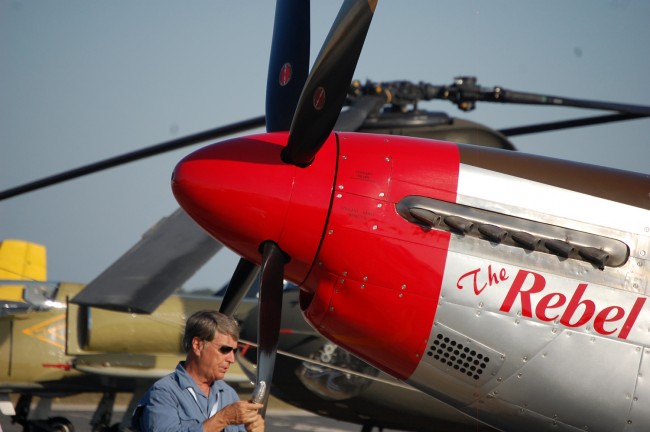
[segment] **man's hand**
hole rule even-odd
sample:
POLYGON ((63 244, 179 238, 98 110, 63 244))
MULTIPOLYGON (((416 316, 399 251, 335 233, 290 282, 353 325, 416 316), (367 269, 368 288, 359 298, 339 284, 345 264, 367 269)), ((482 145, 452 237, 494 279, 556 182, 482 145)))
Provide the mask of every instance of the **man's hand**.
MULTIPOLYGON (((246 423, 245 424, 245 425, 247 432, 263 432, 265 426, 264 419, 258 412, 255 418, 252 422, 246 423)), ((256 405, 262 405, 260 404, 253 404, 256 405)))
POLYGON ((263 405, 245 401, 239 401, 228 405, 214 415, 203 423, 204 427, 204 432, 219 431, 223 430, 227 425, 238 425, 243 424, 249 432, 264 432, 264 420, 259 413, 259 410, 263 408, 263 405))

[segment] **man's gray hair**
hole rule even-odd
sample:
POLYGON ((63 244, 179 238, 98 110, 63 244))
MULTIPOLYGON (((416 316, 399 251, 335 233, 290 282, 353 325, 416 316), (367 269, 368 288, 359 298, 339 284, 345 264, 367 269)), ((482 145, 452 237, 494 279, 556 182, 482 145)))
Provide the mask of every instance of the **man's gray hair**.
POLYGON ((183 338, 183 347, 186 353, 192 351, 192 341, 195 336, 204 341, 213 341, 216 332, 230 336, 237 341, 239 338, 239 325, 235 319, 219 312, 214 310, 202 310, 196 312, 189 317, 187 321, 183 338))

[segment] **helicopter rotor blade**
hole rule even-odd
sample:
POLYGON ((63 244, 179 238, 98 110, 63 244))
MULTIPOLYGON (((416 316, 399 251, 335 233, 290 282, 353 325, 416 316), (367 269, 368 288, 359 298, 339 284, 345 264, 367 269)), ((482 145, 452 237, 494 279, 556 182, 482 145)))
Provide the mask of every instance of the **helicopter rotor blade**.
POLYGON ((639 114, 620 113, 614 114, 566 120, 561 121, 527 125, 517 127, 505 128, 498 131, 506 136, 515 136, 566 129, 607 123, 637 119, 647 117, 647 115, 639 114))
POLYGON ((106 159, 50 176, 15 187, 0 192, 0 201, 70 180, 142 159, 178 149, 258 127, 264 126, 266 117, 260 116, 183 137, 106 159))
POLYGON ((309 72, 310 26, 310 2, 303 0, 277 0, 272 43, 267 80, 266 107, 266 125, 269 132, 289 130, 301 92, 303 88, 309 72))
POLYGON ((229 316, 233 316, 239 305, 248 292, 260 273, 260 267, 253 263, 243 258, 241 258, 229 283, 222 301, 219 311, 229 316))
POLYGON ((335 130, 342 131, 356 131, 362 126, 371 113, 378 113, 386 101, 385 97, 379 96, 363 95, 354 99, 347 110, 342 111, 339 116, 334 127, 335 130))
MULTIPOLYGON (((457 105, 461 110, 470 111, 474 109, 477 102, 487 102, 511 104, 542 105, 558 106, 602 110, 628 114, 634 114, 646 116, 650 115, 650 106, 573 98, 511 90, 498 86, 491 88, 478 86, 476 77, 468 76, 455 77, 454 84, 446 86, 439 86, 423 83, 416 86, 408 84, 407 89, 418 88, 422 100, 430 100, 435 99, 448 100, 457 105)), ((388 83, 389 88, 394 84, 388 83)))
MULTIPOLYGON (((270 386, 271 385, 277 350, 281 321, 284 269, 285 255, 276 243, 268 241, 263 244, 263 256, 262 260, 259 305, 258 336, 259 346, 257 364, 257 383, 263 382, 270 386)), ((262 402, 265 406, 262 413, 264 416, 270 392, 266 392, 262 402)))
POLYGON ((309 165, 322 145, 333 129, 344 103, 376 6, 377 0, 345 0, 323 46, 302 91, 291 126, 288 143, 282 154, 284 162, 303 167, 309 165))
POLYGON ((579 99, 539 94, 502 89, 497 87, 492 91, 481 93, 482 97, 477 100, 484 100, 490 102, 537 105, 548 105, 592 109, 601 110, 616 111, 622 113, 645 115, 650 115, 650 106, 646 106, 630 104, 617 103, 602 101, 579 99))
POLYGON ((581 99, 548 95, 510 90, 497 86, 491 88, 478 85, 476 76, 460 76, 455 78, 455 82, 450 85, 436 85, 424 82, 415 83, 403 80, 399 81, 377 82, 368 81, 364 84, 357 83, 351 90, 353 95, 390 95, 390 104, 401 106, 410 104, 415 106, 419 101, 442 100, 447 100, 457 105, 462 111, 471 111, 475 109, 477 102, 487 102, 513 104, 546 105, 612 111, 624 114, 644 116, 650 116, 650 106, 581 99))

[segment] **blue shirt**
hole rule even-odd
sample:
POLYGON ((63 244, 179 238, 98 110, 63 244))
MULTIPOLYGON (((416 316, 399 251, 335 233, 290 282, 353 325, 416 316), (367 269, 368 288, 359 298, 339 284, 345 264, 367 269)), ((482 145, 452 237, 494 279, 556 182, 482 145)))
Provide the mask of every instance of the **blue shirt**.
MULTIPOLYGON (((180 362, 172 373, 158 380, 141 399, 134 414, 134 425, 139 431, 157 432, 202 431, 204 421, 226 406, 239 400, 238 396, 234 389, 220 379, 212 384, 209 396, 204 394, 184 368, 184 362, 180 362)), ((232 425, 225 428, 224 432, 246 432, 245 427, 241 425, 232 425)))

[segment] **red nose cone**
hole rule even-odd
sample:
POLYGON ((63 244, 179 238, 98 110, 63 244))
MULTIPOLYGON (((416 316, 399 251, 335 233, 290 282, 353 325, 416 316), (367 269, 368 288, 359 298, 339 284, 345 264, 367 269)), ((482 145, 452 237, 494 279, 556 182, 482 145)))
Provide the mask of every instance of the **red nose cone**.
POLYGON ((298 168, 281 161, 281 152, 287 140, 287 133, 272 133, 234 139, 200 149, 183 159, 174 170, 172 181, 173 192, 180 205, 194 220, 219 241, 240 255, 259 264, 261 256, 259 250, 261 243, 268 240, 276 242, 291 258, 285 270, 285 278, 300 283, 309 269, 318 249, 325 224, 334 180, 335 158, 335 139, 332 135, 312 165, 306 168, 298 168))

